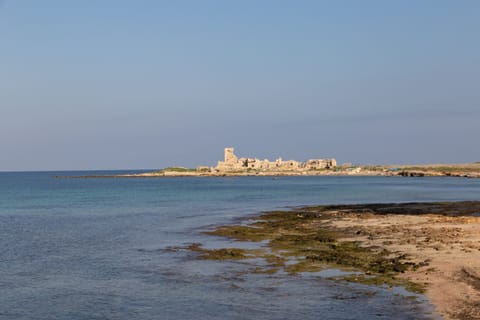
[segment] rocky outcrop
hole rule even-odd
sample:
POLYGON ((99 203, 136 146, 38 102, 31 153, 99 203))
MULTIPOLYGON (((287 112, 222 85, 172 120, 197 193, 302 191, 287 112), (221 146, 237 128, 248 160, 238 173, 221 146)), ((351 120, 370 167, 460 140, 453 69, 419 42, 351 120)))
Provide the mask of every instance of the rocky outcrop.
POLYGON ((425 176, 425 172, 419 171, 400 171, 398 174, 398 175, 406 177, 423 177, 425 176))

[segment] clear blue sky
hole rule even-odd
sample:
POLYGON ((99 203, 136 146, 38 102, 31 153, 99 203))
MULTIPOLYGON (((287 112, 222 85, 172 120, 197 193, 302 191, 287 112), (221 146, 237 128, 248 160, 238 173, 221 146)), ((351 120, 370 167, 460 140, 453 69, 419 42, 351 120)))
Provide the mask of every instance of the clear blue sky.
POLYGON ((223 157, 223 147, 234 146, 240 155, 274 159, 278 156, 300 160, 322 157, 335 157, 340 162, 367 163, 439 163, 480 161, 480 1, 455 0, 356 1, 247 0, 237 1, 128 1, 0 0, 0 170, 112 169, 157 168, 173 165, 194 166, 198 164, 213 165, 223 157))

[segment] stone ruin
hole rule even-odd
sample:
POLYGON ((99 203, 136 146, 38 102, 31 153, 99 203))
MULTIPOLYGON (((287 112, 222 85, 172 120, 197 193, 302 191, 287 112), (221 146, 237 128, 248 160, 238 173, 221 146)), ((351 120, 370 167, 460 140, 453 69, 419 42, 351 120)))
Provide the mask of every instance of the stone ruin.
POLYGON ((335 159, 312 159, 305 162, 301 162, 293 160, 283 161, 281 157, 274 161, 270 161, 267 159, 262 160, 255 158, 238 158, 234 153, 234 148, 224 148, 224 161, 219 161, 217 165, 213 170, 217 172, 226 172, 252 170, 277 171, 301 171, 327 169, 335 167, 337 164, 335 159))

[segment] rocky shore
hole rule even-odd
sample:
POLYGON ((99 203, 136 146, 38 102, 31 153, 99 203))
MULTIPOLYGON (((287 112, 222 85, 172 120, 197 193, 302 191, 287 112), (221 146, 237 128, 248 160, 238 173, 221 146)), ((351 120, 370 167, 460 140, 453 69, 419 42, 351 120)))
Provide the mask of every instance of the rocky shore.
POLYGON ((192 244, 188 249, 198 253, 198 258, 215 260, 236 259, 262 259, 266 262, 254 268, 251 272, 272 273, 280 271, 292 273, 319 271, 334 268, 358 272, 335 279, 375 285, 402 286, 413 292, 424 293, 436 307, 438 312, 446 319, 480 319, 480 202, 452 202, 448 203, 424 203, 345 205, 307 207, 291 211, 266 212, 242 224, 218 227, 205 233, 210 235, 226 237, 240 241, 249 241, 262 243, 259 249, 250 250, 237 248, 205 249, 199 244, 192 244))

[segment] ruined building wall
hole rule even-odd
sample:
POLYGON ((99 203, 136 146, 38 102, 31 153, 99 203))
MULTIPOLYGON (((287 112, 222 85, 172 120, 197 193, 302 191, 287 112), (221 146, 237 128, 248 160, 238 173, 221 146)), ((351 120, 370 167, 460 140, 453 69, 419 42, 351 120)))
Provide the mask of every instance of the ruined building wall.
POLYGON ((224 151, 224 162, 227 164, 235 164, 238 162, 238 158, 235 156, 234 152, 234 148, 230 147, 231 148, 225 148, 224 151))
POLYGON ((336 166, 336 162, 335 159, 314 159, 304 162, 300 162, 293 160, 284 161, 280 158, 275 161, 263 160, 255 158, 238 158, 234 153, 234 148, 224 148, 224 161, 219 161, 214 170, 221 172, 235 171, 253 169, 259 170, 280 171, 317 170, 327 168, 332 168, 336 166))

